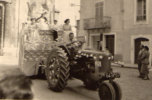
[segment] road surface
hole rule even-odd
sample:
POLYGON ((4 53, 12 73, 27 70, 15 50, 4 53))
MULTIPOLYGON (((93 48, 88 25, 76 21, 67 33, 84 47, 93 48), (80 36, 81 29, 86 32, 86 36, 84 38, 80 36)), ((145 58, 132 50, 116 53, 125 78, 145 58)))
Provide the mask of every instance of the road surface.
MULTIPOLYGON (((93 91, 85 89, 82 82, 76 79, 70 80, 69 79, 68 84, 66 88, 61 92, 60 93, 54 92, 48 89, 48 86, 46 81, 45 80, 41 80, 35 79, 37 80, 33 80, 33 91, 35 95, 35 98, 39 100, 99 100, 98 93, 97 91, 93 91)), ((127 68, 114 67, 114 71, 119 72, 120 72, 121 76, 121 78, 116 80, 120 85, 122 89, 122 95, 123 93, 122 100, 152 100, 152 75, 150 72, 150 76, 151 80, 143 80, 139 78, 138 77, 138 73, 137 69, 127 68)))

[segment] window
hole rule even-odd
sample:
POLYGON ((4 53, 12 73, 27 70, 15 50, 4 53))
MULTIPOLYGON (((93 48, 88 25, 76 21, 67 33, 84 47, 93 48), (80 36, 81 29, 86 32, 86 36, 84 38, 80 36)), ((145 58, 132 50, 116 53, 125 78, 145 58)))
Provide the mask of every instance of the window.
POLYGON ((146 6, 146 0, 137 0, 137 16, 136 20, 139 21, 146 21, 146 13, 147 15, 146 6))
POLYGON ((96 19, 99 20, 103 18, 103 2, 98 2, 100 3, 96 3, 95 8, 96 6, 96 19))
POLYGON ((92 36, 92 47, 96 50, 100 50, 100 36, 92 36))

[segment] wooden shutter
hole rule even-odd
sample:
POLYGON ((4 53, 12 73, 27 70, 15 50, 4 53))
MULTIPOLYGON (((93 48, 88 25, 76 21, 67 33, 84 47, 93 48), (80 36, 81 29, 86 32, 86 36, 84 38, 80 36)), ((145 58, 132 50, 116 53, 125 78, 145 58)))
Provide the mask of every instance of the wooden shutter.
POLYGON ((99 4, 99 8, 100 12, 99 10, 100 16, 99 14, 101 20, 103 17, 103 2, 102 2, 100 3, 99 4))
POLYGON ((137 0, 137 21, 147 20, 146 19, 146 0, 137 0))
POLYGON ((143 20, 146 20, 146 0, 143 0, 143 20))
POLYGON ((95 7, 96 5, 96 19, 99 20, 97 19, 102 19, 103 17, 103 2, 98 2, 100 3, 96 3, 95 7))

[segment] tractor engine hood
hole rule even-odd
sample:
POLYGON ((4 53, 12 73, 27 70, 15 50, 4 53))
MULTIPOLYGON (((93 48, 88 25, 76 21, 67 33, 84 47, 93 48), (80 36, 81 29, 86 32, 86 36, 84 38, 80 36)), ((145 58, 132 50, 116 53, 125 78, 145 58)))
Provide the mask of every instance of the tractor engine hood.
POLYGON ((104 57, 108 57, 108 60, 113 60, 113 56, 110 54, 106 52, 101 51, 103 52, 91 50, 80 50, 79 52, 78 50, 78 55, 76 56, 81 56, 92 57, 97 60, 102 60, 104 57))

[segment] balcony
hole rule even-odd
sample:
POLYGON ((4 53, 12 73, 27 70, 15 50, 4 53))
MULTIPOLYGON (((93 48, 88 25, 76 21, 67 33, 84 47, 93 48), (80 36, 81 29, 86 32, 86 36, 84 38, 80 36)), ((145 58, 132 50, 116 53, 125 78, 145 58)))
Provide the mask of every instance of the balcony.
POLYGON ((111 17, 105 16, 104 17, 100 19, 92 18, 84 19, 84 29, 87 30, 92 29, 96 29, 103 28, 103 29, 107 28, 111 28, 111 17))

